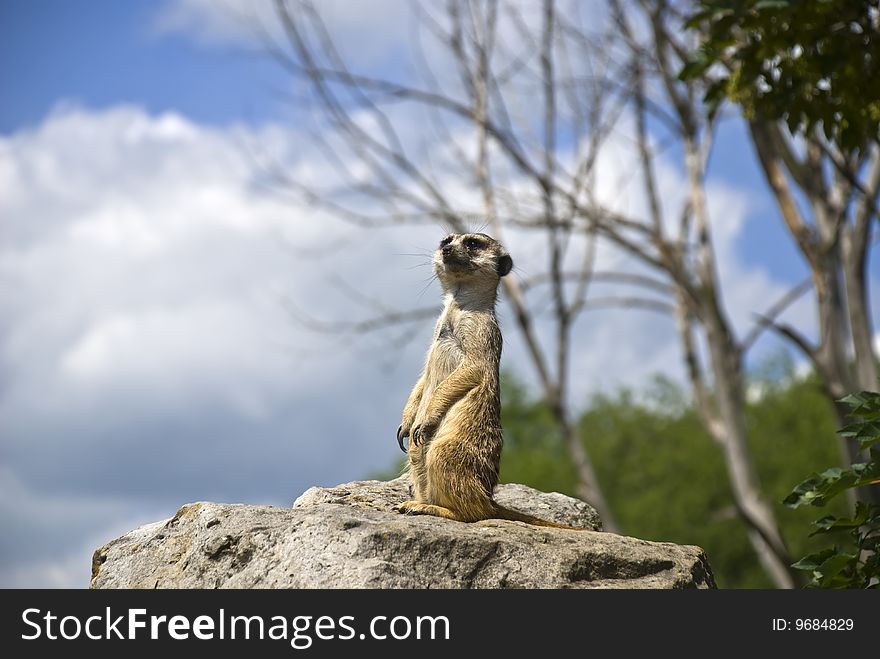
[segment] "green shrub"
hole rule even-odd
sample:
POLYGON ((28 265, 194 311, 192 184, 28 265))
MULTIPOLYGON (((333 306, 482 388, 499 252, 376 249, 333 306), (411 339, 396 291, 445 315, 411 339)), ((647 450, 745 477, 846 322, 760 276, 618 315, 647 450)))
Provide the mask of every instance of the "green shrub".
MULTIPOLYGON (((815 529, 811 535, 833 535, 843 538, 841 542, 806 556, 792 566, 810 573, 811 580, 808 586, 822 588, 877 588, 880 582, 880 506, 869 501, 857 501, 853 516, 847 517, 827 515, 813 522, 815 529)), ((869 452, 870 458, 867 462, 854 464, 847 468, 832 468, 820 473, 815 473, 801 483, 784 499, 784 503, 793 508, 805 505, 823 507, 832 499, 853 488, 876 488, 880 482, 880 463, 877 452, 877 445, 880 440, 880 392, 861 392, 842 399, 851 409, 850 415, 860 420, 838 431, 842 436, 859 441, 861 450, 869 452)))

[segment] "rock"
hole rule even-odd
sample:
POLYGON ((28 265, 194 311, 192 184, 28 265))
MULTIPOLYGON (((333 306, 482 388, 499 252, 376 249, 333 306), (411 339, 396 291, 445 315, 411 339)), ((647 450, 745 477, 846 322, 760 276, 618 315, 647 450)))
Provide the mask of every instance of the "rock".
POLYGON ((496 519, 470 524, 430 517, 400 515, 392 507, 409 498, 409 483, 404 477, 391 481, 359 481, 332 488, 310 488, 289 508, 200 502, 184 505, 171 519, 143 526, 99 548, 93 557, 91 588, 706 588, 716 587, 705 553, 698 547, 646 541, 598 531, 601 526, 595 510, 581 501, 556 493, 543 493, 522 485, 500 485, 495 494, 499 503, 546 519, 591 530, 558 530, 496 519))
MULTIPOLYGON (((557 493, 545 493, 521 484, 504 484, 497 486, 494 495, 497 502, 504 506, 548 520, 564 524, 597 531, 602 529, 601 521, 595 509, 583 501, 557 493)), ((312 487, 294 501, 293 508, 301 508, 325 503, 343 504, 360 508, 379 510, 397 514, 393 507, 411 498, 409 479, 404 476, 391 481, 357 481, 331 488, 312 487)))

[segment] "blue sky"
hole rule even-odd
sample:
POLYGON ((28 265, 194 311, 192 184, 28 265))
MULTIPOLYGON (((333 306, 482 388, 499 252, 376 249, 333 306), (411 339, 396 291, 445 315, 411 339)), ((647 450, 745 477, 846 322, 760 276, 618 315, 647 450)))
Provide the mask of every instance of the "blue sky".
MULTIPOLYGON (((205 499, 287 505, 311 484, 333 485, 388 469, 400 456, 394 438, 402 404, 420 366, 431 323, 403 345, 393 336, 317 337, 293 322, 284 304, 291 300, 333 319, 352 307, 332 284, 334 276, 381 293, 383 302, 402 309, 437 298, 437 289, 425 288, 427 270, 405 254, 430 251, 443 231, 414 227, 367 233, 336 223, 319 211, 261 191, 252 152, 256 144, 307 180, 328 176, 304 128, 277 95, 290 81, 274 64, 255 54, 255 45, 229 10, 250 5, 267 17, 268 4, 195 0, 58 2, 26 0, 0 2, 0 224, 0 389, 0 521, 7 531, 0 543, 0 586, 86 586, 93 549, 136 525, 171 516, 182 503, 205 499), (345 248, 315 261, 329 241, 345 248)), ((739 328, 806 272, 767 195, 740 121, 730 118, 720 130, 712 169, 710 205, 728 306, 739 328)), ((620 386, 639 387, 657 372, 681 378, 681 362, 671 322, 624 311, 592 316, 578 331, 573 365, 575 403, 620 386)), ((408 70, 405 3, 386 0, 373 3, 321 3, 346 55, 377 72, 408 70)), ((520 273, 535 272, 542 258, 530 240, 513 236, 509 246, 520 273)), ((505 365, 527 380, 533 375, 518 338, 505 340, 505 365)), ((807 299, 793 307, 788 318, 811 332, 816 325, 807 299)), ((671 197, 681 188, 681 170, 671 161, 661 169, 671 197)), ((419 135, 418 119, 400 117, 401 132, 419 135)), ((770 338, 760 344, 755 360, 780 348, 770 338)), ((501 325, 511 326, 502 304, 501 325)))
POLYGON ((178 33, 160 31, 161 2, 138 0, 115 2, 111 0, 68 2, 37 0, 33 2, 3 2, 0 9, 4 37, 0 46, 0 83, 6 92, 0 113, 0 131, 7 132, 38 123, 61 100, 77 100, 87 107, 98 108, 122 102, 139 104, 152 114, 174 109, 198 123, 223 124, 233 121, 263 121, 271 115, 272 103, 266 103, 269 82, 278 83, 281 78, 275 67, 259 66, 264 60, 241 45, 204 46, 178 33))

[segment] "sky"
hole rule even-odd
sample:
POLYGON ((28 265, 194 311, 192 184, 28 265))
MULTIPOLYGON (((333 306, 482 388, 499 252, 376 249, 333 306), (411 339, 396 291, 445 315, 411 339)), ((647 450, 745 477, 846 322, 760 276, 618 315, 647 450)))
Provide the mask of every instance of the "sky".
MULTIPOLYGON (((399 310, 440 302, 424 264, 444 229, 425 226, 366 232, 338 223, 317 210, 266 191, 254 151, 265 152, 307 180, 326 177, 306 127, 294 120, 284 94, 290 79, 261 52, 243 12, 255 11, 272 33, 271 4, 198 0, 65 2, 10 0, 0 4, 0 519, 0 587, 87 587, 93 549, 138 525, 169 517, 184 503, 200 500, 287 505, 312 484, 329 486, 390 470, 400 456, 394 437, 403 403, 420 369, 432 322, 415 327, 410 342, 394 331, 367 336, 318 336, 293 318, 291 305, 330 319, 350 314, 357 305, 339 289, 343 281, 399 310)), ((740 123, 728 120, 721 129, 709 184, 709 203, 726 300, 737 328, 807 273, 768 199, 740 123)), ((682 380, 681 359, 671 322, 653 315, 613 311, 589 314, 576 333, 572 389, 575 406, 597 392, 614 393, 621 385, 641 389, 657 372, 682 380)), ((412 18, 404 2, 322 3, 322 11, 344 54, 370 70, 394 74, 409 62, 406 34, 412 18)), ((509 247, 521 278, 536 270, 542 257, 528 237, 512 235, 509 247)), ((503 366, 527 381, 534 376, 518 337, 508 333, 503 366)), ((684 177, 671 161, 657 171, 671 200, 684 194, 684 177)), ((608 187, 628 166, 613 139, 600 186, 608 187)), ((790 309, 787 319, 813 333, 815 321, 807 298, 790 309)), ((769 336, 758 345, 753 363, 781 348, 769 336)), ((403 134, 418 133, 417 119, 396 117, 403 134)), ((499 310, 502 327, 513 325, 504 303, 499 310)), ((464 200, 476 194, 446 182, 464 200)), ((875 309, 878 272, 872 263, 875 309)))

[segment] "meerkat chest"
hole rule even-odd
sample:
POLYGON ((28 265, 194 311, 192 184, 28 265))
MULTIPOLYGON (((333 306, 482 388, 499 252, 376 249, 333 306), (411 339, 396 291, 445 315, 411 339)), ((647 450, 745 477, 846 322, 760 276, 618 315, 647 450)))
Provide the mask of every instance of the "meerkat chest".
POLYGON ((444 379, 461 364, 464 358, 464 352, 460 338, 457 334, 457 328, 456 319, 450 314, 444 314, 438 323, 430 350, 428 362, 429 370, 429 379, 435 385, 444 379))

